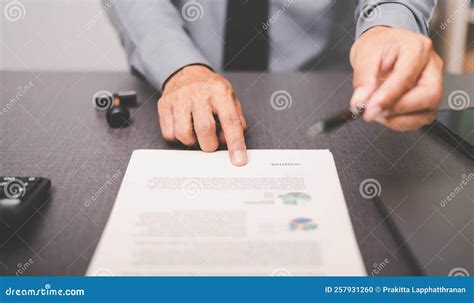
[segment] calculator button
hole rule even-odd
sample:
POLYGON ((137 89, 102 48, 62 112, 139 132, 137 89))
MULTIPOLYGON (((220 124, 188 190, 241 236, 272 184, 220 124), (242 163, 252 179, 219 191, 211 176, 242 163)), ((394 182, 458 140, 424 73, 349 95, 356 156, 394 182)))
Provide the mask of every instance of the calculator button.
POLYGON ((41 178, 31 177, 17 177, 17 179, 19 179, 24 182, 28 182, 38 180, 41 178))
POLYGON ((2 177, 3 181, 8 181, 16 179, 16 177, 3 177, 3 179, 2 177))
POLYGON ((3 184, 2 188, 3 194, 6 198, 15 199, 23 197, 25 195, 27 187, 26 183, 22 181, 19 179, 12 179, 14 180, 9 180, 7 183, 3 184))

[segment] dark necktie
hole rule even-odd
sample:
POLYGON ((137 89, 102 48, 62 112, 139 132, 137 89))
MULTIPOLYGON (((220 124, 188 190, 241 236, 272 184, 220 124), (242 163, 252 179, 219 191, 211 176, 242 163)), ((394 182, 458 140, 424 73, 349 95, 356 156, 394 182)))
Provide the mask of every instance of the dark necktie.
POLYGON ((227 5, 227 20, 225 36, 224 61, 223 65, 225 70, 258 71, 263 71, 267 69, 269 53, 268 40, 268 29, 264 24, 268 19, 269 9, 268 0, 228 0, 227 5))

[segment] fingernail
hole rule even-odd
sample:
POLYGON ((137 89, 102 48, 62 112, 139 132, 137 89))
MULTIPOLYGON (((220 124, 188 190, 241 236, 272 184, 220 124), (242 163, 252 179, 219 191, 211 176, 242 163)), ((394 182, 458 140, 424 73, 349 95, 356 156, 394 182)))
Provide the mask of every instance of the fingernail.
POLYGON ((356 106, 361 104, 365 104, 365 103, 369 96, 368 90, 367 89, 363 87, 359 87, 358 89, 357 87, 353 93, 351 100, 351 109, 353 112, 357 110, 357 108, 356 106))
POLYGON ((246 164, 246 153, 242 150, 235 150, 232 154, 232 161, 234 165, 239 166, 246 164))

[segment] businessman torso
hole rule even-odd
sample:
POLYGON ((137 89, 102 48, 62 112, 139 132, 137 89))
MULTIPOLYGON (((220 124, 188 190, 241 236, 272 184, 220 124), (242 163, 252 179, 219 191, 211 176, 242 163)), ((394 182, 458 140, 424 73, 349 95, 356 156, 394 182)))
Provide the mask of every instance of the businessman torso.
MULTIPOLYGON (((268 20, 255 29, 259 31, 268 31, 269 45, 269 70, 273 71, 339 69, 349 68, 348 55, 350 47, 354 40, 355 31, 354 12, 356 5, 355 1, 340 1, 324 0, 314 1, 272 0, 269 4, 268 20)), ((227 1, 217 0, 203 0, 196 2, 178 0, 173 3, 184 19, 184 26, 195 44, 215 69, 222 69, 224 58, 225 30, 227 22, 227 1)))
MULTIPOLYGON (((265 61, 265 70, 274 71, 313 71, 329 69, 349 69, 349 50, 355 39, 368 29, 375 26, 383 26, 403 29, 427 35, 427 25, 432 15, 437 0, 268 0, 268 4, 262 24, 255 23, 255 31, 264 32, 267 43, 265 61)), ((229 9, 228 0, 103 0, 105 8, 118 31, 127 54, 130 66, 158 89, 178 70, 190 64, 201 64, 209 66, 218 71, 222 71, 226 52, 230 47, 225 48, 227 26, 230 20, 237 20, 228 17, 229 9)), ((247 19, 245 14, 238 19, 243 26, 250 24, 251 14, 247 19)))

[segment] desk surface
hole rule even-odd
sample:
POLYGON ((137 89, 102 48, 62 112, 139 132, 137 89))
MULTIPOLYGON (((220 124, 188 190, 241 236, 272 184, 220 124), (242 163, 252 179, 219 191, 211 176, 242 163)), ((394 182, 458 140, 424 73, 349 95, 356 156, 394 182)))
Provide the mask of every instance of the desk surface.
MULTIPOLYGON (((2 175, 46 176, 52 180, 53 196, 50 202, 37 210, 36 214, 9 240, 0 244, 0 275, 13 275, 26 263, 31 263, 24 275, 83 275, 87 267, 111 210, 130 156, 134 149, 174 149, 183 147, 167 144, 162 140, 156 117, 157 92, 126 73, 103 73, 1 72, 0 77, 0 91, 2 112, 0 116, 0 170, 2 175), (92 106, 92 94, 103 89, 114 91, 133 89, 138 90, 140 107, 132 109, 133 125, 125 129, 114 130, 108 127, 103 112, 96 112, 92 106), (121 177, 101 191, 106 180, 119 171, 121 177), (15 98, 20 89, 31 82, 32 86, 19 97, 15 98), (91 205, 85 202, 93 195, 98 195, 98 200, 91 205)), ((247 146, 253 149, 330 149, 333 154, 356 235, 368 273, 385 260, 389 260, 379 275, 416 275, 401 244, 396 241, 372 200, 363 199, 358 186, 367 178, 378 178, 384 175, 427 175, 435 173, 460 173, 473 171, 473 162, 433 133, 431 128, 409 133, 397 133, 375 124, 367 124, 360 120, 348 124, 332 133, 311 140, 305 137, 306 128, 319 119, 346 107, 351 94, 351 75, 347 73, 331 73, 295 74, 228 74, 242 103, 248 121, 247 146), (292 105, 284 110, 274 110, 270 102, 271 94, 278 90, 285 90, 291 95, 292 105)))

